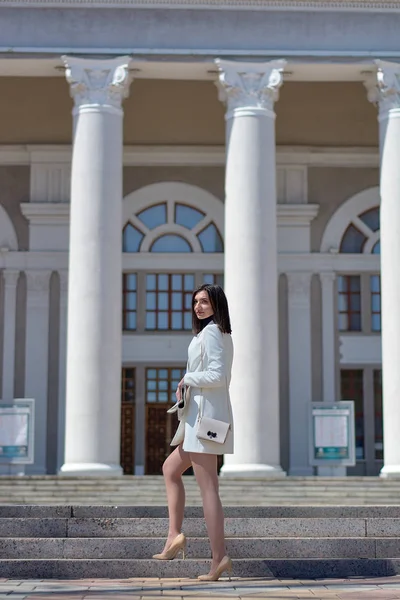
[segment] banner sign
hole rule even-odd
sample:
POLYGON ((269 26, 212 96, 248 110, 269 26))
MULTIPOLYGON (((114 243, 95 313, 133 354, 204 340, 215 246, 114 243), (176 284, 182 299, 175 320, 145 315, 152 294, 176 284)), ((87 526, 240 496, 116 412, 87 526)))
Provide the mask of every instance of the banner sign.
POLYGON ((327 465, 332 466, 352 466, 356 465, 355 448, 354 401, 341 401, 334 403, 320 402, 311 404, 310 415, 311 428, 310 443, 310 464, 313 466, 327 465))
POLYGON ((0 464, 30 464, 34 462, 34 399, 16 399, 11 402, 0 402, 0 464))

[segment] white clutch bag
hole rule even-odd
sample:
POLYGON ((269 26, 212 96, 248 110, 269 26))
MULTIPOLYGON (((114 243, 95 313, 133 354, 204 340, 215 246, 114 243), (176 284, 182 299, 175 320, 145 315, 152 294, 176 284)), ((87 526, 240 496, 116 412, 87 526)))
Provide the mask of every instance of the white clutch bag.
POLYGON ((199 415, 197 423, 197 430, 196 434, 197 438, 201 439, 215 442, 221 444, 225 443, 226 438, 231 424, 204 416, 199 415))

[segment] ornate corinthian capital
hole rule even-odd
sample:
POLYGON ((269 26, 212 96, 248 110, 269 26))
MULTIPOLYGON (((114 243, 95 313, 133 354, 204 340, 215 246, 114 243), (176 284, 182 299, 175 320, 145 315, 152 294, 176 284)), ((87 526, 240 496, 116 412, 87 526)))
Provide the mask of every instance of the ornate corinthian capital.
POLYGON ((280 60, 263 63, 252 63, 228 61, 217 59, 216 63, 219 70, 219 80, 217 84, 220 92, 220 100, 227 102, 227 119, 234 111, 242 109, 256 112, 265 112, 272 116, 274 115, 273 106, 279 95, 279 89, 283 82, 283 71, 286 61, 280 60))
POLYGON ((63 56, 63 60, 66 68, 66 78, 70 86, 70 92, 75 102, 75 107, 80 108, 84 106, 107 106, 116 109, 120 109, 123 99, 129 95, 129 86, 132 78, 129 70, 130 56, 125 56, 109 60, 95 60, 63 56))
POLYGON ((378 68, 376 76, 370 77, 365 83, 368 94, 368 99, 379 107, 380 119, 387 118, 390 110, 395 109, 400 109, 400 64, 381 61, 377 59, 376 63, 378 68))

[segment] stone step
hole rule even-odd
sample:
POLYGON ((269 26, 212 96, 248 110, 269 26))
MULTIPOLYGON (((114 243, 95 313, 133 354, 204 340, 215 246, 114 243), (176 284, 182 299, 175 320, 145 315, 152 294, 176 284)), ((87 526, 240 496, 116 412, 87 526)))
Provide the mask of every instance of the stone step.
MULTIPOLYGON (((198 559, 159 561, 144 559, 75 559, 0 559, 0 574, 2 578, 25 579, 44 579, 119 578, 142 577, 171 578, 182 577, 194 578, 209 571, 210 560, 198 559)), ((233 577, 270 577, 280 579, 296 578, 301 579, 361 577, 384 577, 400 574, 400 559, 394 559, 291 559, 264 559, 242 558, 233 560, 233 577)), ((197 590, 217 591, 218 585, 199 583, 199 587, 195 586, 191 589, 193 593, 197 590)))
MULTIPOLYGON (((386 506, 361 506, 357 505, 341 506, 288 506, 284 507, 276 506, 224 506, 224 513, 226 518, 268 518, 272 519, 283 518, 295 518, 299 519, 310 518, 400 518, 400 505, 386 506)), ((36 518, 82 518, 150 518, 155 519, 168 517, 168 510, 166 506, 157 506, 153 507, 143 506, 63 505, 44 506, 40 505, 5 505, 0 507, 0 518, 36 518)), ((185 511, 185 518, 203 518, 203 507, 186 506, 185 511)))
MULTIPOLYGON (((232 538, 228 537, 226 543, 228 554, 234 559, 247 558, 280 559, 313 558, 326 559, 333 558, 366 559, 385 558, 400 559, 400 539, 374 538, 266 538, 253 537, 232 538)), ((34 559, 38 557, 49 559, 117 559, 151 559, 152 555, 162 550, 166 538, 152 538, 10 538, 0 539, 0 559, 34 559)), ((188 538, 186 557, 192 559, 210 558, 210 546, 207 538, 188 538)))
MULTIPOLYGON (((400 537, 400 518, 310 518, 225 518, 225 532, 228 537, 342 537, 348 538, 363 537, 400 537)), ((0 518, 0 537, 80 538, 85 537, 164 537, 168 529, 168 518, 92 518, 0 518)), ((185 520, 183 530, 185 534, 191 537, 203 537, 207 535, 204 520, 199 518, 190 518, 185 520)))

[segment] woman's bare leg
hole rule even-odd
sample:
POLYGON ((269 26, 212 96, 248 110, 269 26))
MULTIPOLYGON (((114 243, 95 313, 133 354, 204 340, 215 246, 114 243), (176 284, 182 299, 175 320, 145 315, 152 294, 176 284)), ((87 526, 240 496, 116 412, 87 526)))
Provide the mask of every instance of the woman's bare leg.
POLYGON ((190 457, 196 479, 200 489, 202 498, 204 515, 211 547, 212 555, 212 563, 210 573, 216 570, 217 567, 225 555, 224 518, 219 492, 217 466, 217 455, 198 453, 190 453, 190 457))
POLYGON ((181 531, 184 516, 185 498, 185 492, 182 480, 182 474, 191 466, 190 455, 182 449, 182 445, 179 445, 167 458, 163 465, 163 472, 166 488, 169 517, 169 528, 168 537, 165 546, 164 551, 168 548, 173 540, 181 531))

